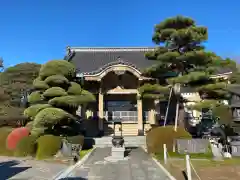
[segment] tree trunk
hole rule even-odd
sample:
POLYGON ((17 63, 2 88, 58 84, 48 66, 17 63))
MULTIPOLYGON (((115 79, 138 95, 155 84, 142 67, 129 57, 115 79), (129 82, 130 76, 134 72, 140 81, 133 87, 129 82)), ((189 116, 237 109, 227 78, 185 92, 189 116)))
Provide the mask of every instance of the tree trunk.
POLYGON ((179 115, 178 119, 179 123, 179 127, 185 128, 185 112, 183 107, 180 107, 179 110, 179 115))

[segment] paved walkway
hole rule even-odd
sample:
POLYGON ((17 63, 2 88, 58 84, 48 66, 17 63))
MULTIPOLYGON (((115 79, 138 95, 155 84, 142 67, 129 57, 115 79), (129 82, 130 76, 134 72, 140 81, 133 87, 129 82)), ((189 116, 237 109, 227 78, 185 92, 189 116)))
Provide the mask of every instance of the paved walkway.
POLYGON ((165 174, 151 158, 149 155, 140 148, 134 149, 130 152, 128 160, 119 161, 114 163, 112 162, 105 162, 104 157, 110 156, 110 148, 96 148, 87 161, 81 166, 76 168, 72 173, 68 179, 89 180, 123 180, 121 179, 128 180, 170 180, 165 174))
POLYGON ((6 179, 15 180, 49 180, 55 176, 55 175, 61 171, 65 170, 68 166, 64 164, 53 163, 41 161, 31 160, 27 160, 22 158, 8 157, 2 157, 1 155, 0 160, 0 179, 3 180, 8 180, 6 179))

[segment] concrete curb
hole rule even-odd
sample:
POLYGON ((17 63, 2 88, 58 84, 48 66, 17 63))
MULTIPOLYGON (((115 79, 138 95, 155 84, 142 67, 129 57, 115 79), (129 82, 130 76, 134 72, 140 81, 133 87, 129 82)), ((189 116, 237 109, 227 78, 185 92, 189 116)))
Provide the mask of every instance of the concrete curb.
POLYGON ((171 180, 176 180, 176 178, 171 175, 169 171, 162 166, 161 163, 160 164, 158 160, 156 160, 153 156, 152 158, 153 160, 163 171, 170 179, 171 180))
MULTIPOLYGON (((176 180, 176 178, 172 176, 168 170, 156 159, 153 157, 151 157, 152 159, 159 167, 168 177, 170 180, 176 180)), ((147 150, 142 147, 145 152, 147 152, 147 150)))
POLYGON ((95 147, 80 160, 75 164, 71 166, 70 166, 66 169, 62 171, 61 171, 56 175, 51 179, 53 180, 60 180, 64 178, 67 178, 72 171, 76 168, 82 165, 89 157, 95 150, 96 149, 95 147))

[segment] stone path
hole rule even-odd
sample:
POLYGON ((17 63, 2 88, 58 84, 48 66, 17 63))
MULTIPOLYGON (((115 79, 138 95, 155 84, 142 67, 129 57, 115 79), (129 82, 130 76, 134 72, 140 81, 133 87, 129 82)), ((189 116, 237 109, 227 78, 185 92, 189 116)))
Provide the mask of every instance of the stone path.
POLYGON ((67 165, 55 163, 43 162, 45 161, 27 160, 22 158, 4 157, 0 157, 0 179, 3 180, 9 179, 12 180, 48 180, 54 177, 54 175, 55 175, 61 171, 65 170, 67 167, 67 165))
POLYGON ((140 148, 133 149, 130 153, 128 160, 119 161, 114 163, 105 161, 104 158, 110 155, 110 148, 96 148, 87 161, 81 166, 76 168, 72 173, 67 179, 86 180, 123 180, 121 179, 128 180, 170 180, 165 174, 151 158, 149 155, 140 148))

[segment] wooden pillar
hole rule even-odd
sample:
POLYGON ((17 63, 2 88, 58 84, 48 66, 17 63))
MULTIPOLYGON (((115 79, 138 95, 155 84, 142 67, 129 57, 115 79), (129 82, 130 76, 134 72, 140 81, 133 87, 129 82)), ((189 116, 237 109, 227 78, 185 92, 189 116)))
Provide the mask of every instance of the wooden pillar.
POLYGON ((149 104, 148 118, 148 122, 151 124, 156 124, 156 117, 155 116, 156 112, 155 108, 156 110, 156 104, 154 100, 152 100, 149 104))
POLYGON ((143 119, 143 113, 142 102, 142 98, 141 100, 138 96, 137 103, 138 118, 138 134, 139 136, 143 136, 144 134, 143 119))
POLYGON ((104 96, 100 90, 99 94, 98 103, 98 113, 99 119, 98 123, 99 121, 98 125, 101 136, 103 133, 103 125, 104 111, 104 96))
POLYGON ((156 124, 155 110, 156 109, 150 109, 148 112, 148 120, 150 124, 156 124))

